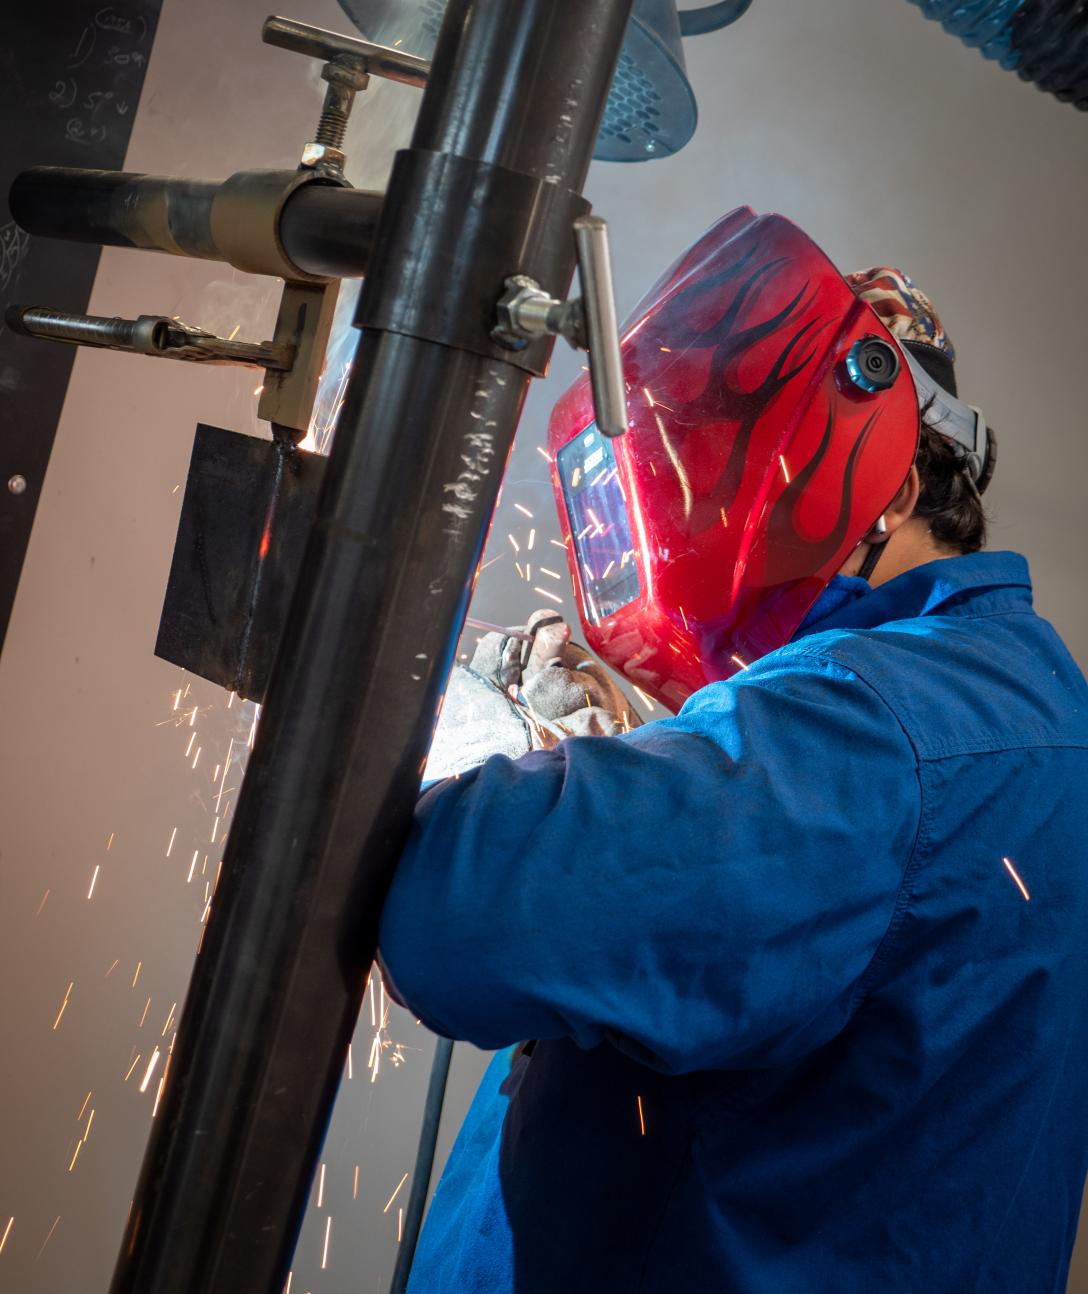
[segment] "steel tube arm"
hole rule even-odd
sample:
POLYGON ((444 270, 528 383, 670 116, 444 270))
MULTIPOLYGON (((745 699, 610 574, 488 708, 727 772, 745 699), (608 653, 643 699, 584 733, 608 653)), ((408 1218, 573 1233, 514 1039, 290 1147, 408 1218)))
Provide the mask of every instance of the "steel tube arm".
MULTIPOLYGON (((239 190, 228 190, 223 183, 134 173, 37 166, 17 175, 10 192, 10 208, 17 223, 31 235, 100 245, 139 248, 204 259, 231 261, 231 249, 217 239, 212 213, 216 201, 230 200, 239 190)), ((304 276, 347 278, 364 276, 383 197, 378 193, 313 182, 302 183, 290 191, 281 206, 270 201, 246 214, 252 220, 260 210, 268 234, 280 242, 287 259, 304 276)), ((295 173, 283 173, 285 187, 290 184, 295 173)))
MULTIPOLYGON (((198 957, 112 1287, 117 1294, 281 1294, 373 953, 383 896, 410 822, 427 749, 530 373, 516 360, 492 355, 491 318, 480 315, 474 346, 445 343, 386 326, 364 329, 311 535, 231 831, 202 951, 198 957)), ((631 4, 626 0, 450 0, 410 153, 451 155, 451 184, 470 160, 516 173, 494 192, 512 200, 528 176, 545 189, 582 187, 631 4)), ((453 214, 418 202, 419 186, 436 182, 434 166, 400 167, 390 189, 375 251, 393 243, 400 211, 454 223, 453 214)), ((498 209, 495 224, 517 220, 528 244, 542 236, 566 247, 564 292, 574 267, 569 223, 536 228, 540 205, 498 209)), ((413 247, 413 271, 421 282, 444 281, 450 248, 424 235, 413 247)), ((413 278, 393 274, 367 279, 362 298, 401 290, 413 278)))

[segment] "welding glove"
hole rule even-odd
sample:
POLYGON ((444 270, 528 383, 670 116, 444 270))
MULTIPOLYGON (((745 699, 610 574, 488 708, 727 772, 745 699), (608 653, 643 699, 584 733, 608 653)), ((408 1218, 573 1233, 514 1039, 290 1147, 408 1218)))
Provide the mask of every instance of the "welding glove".
POLYGON ((452 670, 424 772, 425 783, 458 775, 481 764, 493 754, 502 754, 515 759, 533 749, 531 722, 524 710, 493 678, 484 676, 459 664, 452 670))
POLYGON ((596 661, 586 649, 570 641, 571 629, 555 612, 537 611, 530 617, 526 631, 534 636, 531 646, 519 639, 491 633, 482 638, 472 661, 473 672, 496 680, 528 713, 534 747, 550 748, 565 736, 612 736, 641 724, 639 715, 603 666, 596 661))

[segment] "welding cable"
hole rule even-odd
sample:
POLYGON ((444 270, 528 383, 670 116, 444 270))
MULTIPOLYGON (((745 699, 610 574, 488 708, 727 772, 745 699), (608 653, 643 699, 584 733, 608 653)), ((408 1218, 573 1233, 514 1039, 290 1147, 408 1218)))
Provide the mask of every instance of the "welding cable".
POLYGON ((404 1294, 408 1282, 420 1232, 432 1174, 433 1164, 454 1043, 446 1038, 438 1036, 431 1069, 409 1198, 407 1203, 402 1236, 389 1294, 404 1294))

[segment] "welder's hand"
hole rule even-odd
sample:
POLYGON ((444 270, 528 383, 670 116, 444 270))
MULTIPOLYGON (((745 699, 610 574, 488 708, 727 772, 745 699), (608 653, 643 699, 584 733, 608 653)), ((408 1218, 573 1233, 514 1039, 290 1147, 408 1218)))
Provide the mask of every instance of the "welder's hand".
POLYGON ((570 641, 571 629, 554 611, 536 611, 530 618, 525 631, 533 635, 532 645, 496 634, 488 635, 481 640, 471 668, 496 680, 523 705, 533 723, 534 745, 547 748, 569 735, 614 735, 641 724, 638 714, 605 669, 584 648, 570 641))

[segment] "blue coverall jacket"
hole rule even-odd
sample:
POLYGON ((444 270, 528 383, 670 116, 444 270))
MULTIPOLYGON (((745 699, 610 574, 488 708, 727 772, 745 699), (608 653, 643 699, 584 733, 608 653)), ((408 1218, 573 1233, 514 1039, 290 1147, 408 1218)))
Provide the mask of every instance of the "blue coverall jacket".
POLYGON ((792 644, 691 698, 681 713, 618 738, 574 739, 515 762, 499 757, 426 793, 382 918, 381 952, 396 993, 436 1031, 492 1049, 536 1038, 495 1058, 460 1135, 426 1223, 410 1288, 413 1294, 1034 1294, 1064 1290, 1088 1154, 1088 688, 1054 631, 1032 611, 1027 565, 1017 554, 988 553, 931 562, 872 590, 860 580, 836 580, 792 644))

